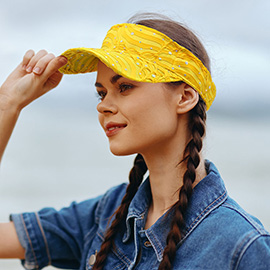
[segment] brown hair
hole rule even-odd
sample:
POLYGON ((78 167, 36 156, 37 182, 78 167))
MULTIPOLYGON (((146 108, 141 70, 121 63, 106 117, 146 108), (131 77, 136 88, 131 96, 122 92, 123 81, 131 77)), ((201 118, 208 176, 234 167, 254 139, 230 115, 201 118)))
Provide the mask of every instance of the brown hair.
MULTIPOLYGON (((180 160, 186 163, 187 168, 183 178, 183 185, 180 190, 178 202, 172 207, 171 211, 174 211, 174 216, 171 225, 171 229, 167 237, 167 244, 164 250, 163 259, 159 266, 159 270, 167 270, 172 269, 173 261, 179 244, 183 235, 183 231, 185 224, 185 215, 193 189, 193 184, 196 178, 196 169, 200 163, 200 158, 199 154, 202 148, 203 138, 205 134, 206 106, 204 102, 200 96, 198 104, 189 112, 189 125, 188 127, 191 137, 180 160)), ((179 44, 192 52, 196 57, 200 59, 207 69, 210 71, 210 61, 206 51, 202 44, 192 31, 185 27, 181 24, 161 15, 149 13, 144 13, 131 18, 128 22, 143 25, 157 30, 165 34, 179 44)), ((126 193, 122 200, 121 204, 114 214, 114 219, 106 234, 100 250, 97 256, 93 270, 101 270, 105 263, 108 252, 113 248, 113 241, 116 234, 119 230, 121 224, 125 219, 127 215, 129 205, 140 185, 147 170, 147 167, 142 156, 138 154, 134 161, 134 165, 130 172, 129 183, 126 193)), ((172 86, 180 82, 168 83, 167 85, 172 86)))

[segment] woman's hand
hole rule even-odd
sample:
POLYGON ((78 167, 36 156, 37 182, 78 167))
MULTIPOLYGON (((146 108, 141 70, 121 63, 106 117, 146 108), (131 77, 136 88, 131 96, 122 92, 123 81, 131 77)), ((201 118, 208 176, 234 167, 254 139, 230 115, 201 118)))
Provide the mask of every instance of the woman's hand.
POLYGON ((26 51, 26 53, 21 64, 13 71, 0 88, 0 110, 7 110, 11 108, 15 108, 19 111, 33 101, 58 85, 63 75, 57 70, 61 67, 66 64, 67 60, 62 56, 56 57, 52 54, 48 53, 44 50, 39 51, 36 55, 32 50, 26 51))
POLYGON ((58 85, 63 75, 57 70, 67 63, 67 59, 61 56, 57 57, 44 51, 45 50, 40 51, 36 54, 30 49, 25 55, 21 64, 13 71, 0 88, 0 161, 13 130, 21 110, 30 103, 58 85))

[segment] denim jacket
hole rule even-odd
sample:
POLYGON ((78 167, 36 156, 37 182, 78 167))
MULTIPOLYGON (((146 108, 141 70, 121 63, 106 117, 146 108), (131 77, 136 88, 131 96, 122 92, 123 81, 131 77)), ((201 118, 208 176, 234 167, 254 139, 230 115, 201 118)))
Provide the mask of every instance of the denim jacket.
MULTIPOLYGON (((207 161, 206 167, 208 175, 195 186, 186 215, 186 224, 182 240, 179 244, 173 265, 173 269, 184 269, 188 270, 203 269, 211 269, 215 270, 222 269, 265 270, 270 269, 270 234, 266 231, 258 220, 248 214, 233 200, 228 196, 222 180, 217 170, 213 164, 207 161)), ((111 216, 119 205, 126 190, 126 184, 122 184, 109 190, 105 195, 79 203, 73 203, 67 208, 57 211, 51 208, 46 208, 36 213, 11 214, 22 246, 26 249, 26 259, 21 261, 26 269, 40 269, 48 265, 53 265, 60 268, 87 270, 91 270, 96 254, 99 250, 111 216)), ((157 269, 162 259, 163 250, 166 245, 166 237, 170 229, 169 225, 172 218, 171 212, 158 219, 155 224, 146 230, 144 230, 149 203, 151 199, 151 193, 149 179, 145 179, 141 186, 130 204, 127 217, 115 239, 115 248, 107 255, 105 270, 136 269, 157 269)))

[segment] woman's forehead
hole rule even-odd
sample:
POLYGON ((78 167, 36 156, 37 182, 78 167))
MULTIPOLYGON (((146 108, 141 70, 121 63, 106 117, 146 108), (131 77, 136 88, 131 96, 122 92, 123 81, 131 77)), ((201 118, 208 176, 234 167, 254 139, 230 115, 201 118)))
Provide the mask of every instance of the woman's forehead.
MULTIPOLYGON (((119 79, 123 78, 128 81, 132 82, 136 82, 132 80, 131 80, 120 75, 113 70, 101 61, 99 61, 97 67, 97 81, 101 81, 104 80, 109 79, 112 84, 116 83, 119 79)), ((139 83, 141 82, 137 82, 135 83, 139 83)))

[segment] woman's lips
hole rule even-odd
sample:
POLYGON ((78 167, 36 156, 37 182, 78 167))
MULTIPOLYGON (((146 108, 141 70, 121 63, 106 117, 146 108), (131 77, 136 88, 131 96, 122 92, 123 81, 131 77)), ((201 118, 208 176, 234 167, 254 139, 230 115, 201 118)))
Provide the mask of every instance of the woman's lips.
POLYGON ((105 130, 107 137, 110 137, 115 135, 121 130, 123 129, 128 125, 124 124, 116 123, 112 122, 109 122, 109 123, 105 125, 105 130))

